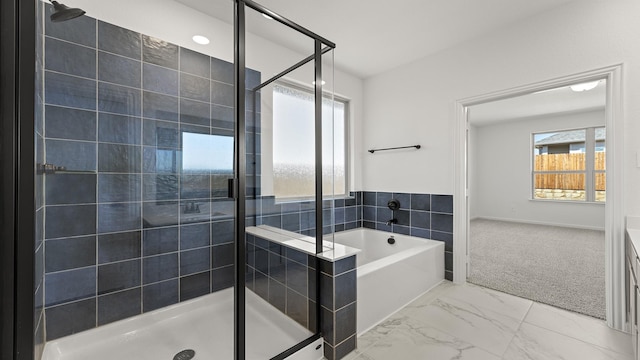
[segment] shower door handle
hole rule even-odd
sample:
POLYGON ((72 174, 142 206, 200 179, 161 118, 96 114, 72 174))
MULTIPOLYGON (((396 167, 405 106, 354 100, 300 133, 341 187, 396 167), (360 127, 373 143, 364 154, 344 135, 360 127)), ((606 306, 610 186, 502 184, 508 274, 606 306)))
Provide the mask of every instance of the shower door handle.
POLYGON ((228 181, 228 198, 230 198, 235 199, 236 197, 237 192, 236 189, 236 179, 234 178, 229 178, 228 181))

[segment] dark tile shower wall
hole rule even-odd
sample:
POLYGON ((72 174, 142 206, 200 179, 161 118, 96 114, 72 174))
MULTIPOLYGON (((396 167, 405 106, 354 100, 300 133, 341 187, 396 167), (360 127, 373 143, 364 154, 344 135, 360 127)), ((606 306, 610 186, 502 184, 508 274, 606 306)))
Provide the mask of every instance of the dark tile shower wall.
POLYGON ((453 281, 453 195, 442 195, 407 193, 373 192, 363 192, 363 227, 441 241, 445 242, 445 278, 453 281), (400 201, 400 209, 394 212, 387 207, 387 202, 392 199, 400 201), (392 225, 385 224, 392 218, 397 219, 397 223, 392 225))
MULTIPOLYGON (((234 124, 233 64, 89 17, 83 16, 72 21, 54 24, 46 21, 44 43, 44 124, 39 135, 44 135, 45 159, 38 161, 65 167, 66 171, 46 175, 44 209, 39 209, 38 219, 46 219, 44 231, 44 288, 47 341, 207 294, 233 285, 234 202, 227 198, 227 179, 233 177, 232 170, 221 167, 183 167, 183 152, 202 134, 232 144, 234 124)), ((260 82, 260 73, 248 70, 249 86, 260 82)), ((253 117, 253 106, 248 106, 247 115, 253 117)), ((218 156, 233 156, 230 152, 218 156)))

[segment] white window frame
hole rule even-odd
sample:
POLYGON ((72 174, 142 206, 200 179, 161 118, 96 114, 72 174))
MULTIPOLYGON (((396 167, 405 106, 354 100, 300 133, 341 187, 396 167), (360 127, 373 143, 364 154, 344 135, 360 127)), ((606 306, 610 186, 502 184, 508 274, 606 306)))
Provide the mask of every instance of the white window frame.
MULTIPOLYGON (((556 201, 576 203, 593 203, 604 204, 606 201, 596 201, 596 194, 595 183, 596 174, 602 173, 606 174, 606 170, 595 170, 595 157, 596 147, 595 130, 598 128, 605 128, 605 126, 594 126, 592 127, 586 127, 553 131, 546 131, 536 132, 531 134, 531 144, 530 148, 531 154, 531 183, 530 187, 531 193, 531 200, 536 201, 556 201), (543 171, 535 171, 535 135, 553 132, 561 132, 578 131, 585 130, 585 170, 543 171), (539 174, 584 174, 585 178, 585 200, 559 200, 539 198, 535 198, 535 177, 539 174)), ((605 150, 606 148, 606 138, 605 140, 605 150)))
MULTIPOLYGON (((349 143, 350 135, 350 99, 325 91, 322 98, 344 103, 344 168, 344 178, 345 186, 344 193, 337 193, 322 197, 325 199, 344 198, 350 197, 349 183, 350 173, 350 141, 349 143)), ((280 79, 273 83, 277 85, 290 88, 299 91, 305 92, 312 96, 314 95, 314 88, 299 84, 299 83, 284 79, 280 79)), ((282 196, 275 193, 275 184, 274 186, 274 195, 277 202, 290 202, 311 200, 315 199, 315 195, 311 194, 308 196, 282 196)), ((275 115, 274 118, 272 126, 275 126, 275 115)), ((275 183, 275 176, 274 178, 274 185, 275 183)))

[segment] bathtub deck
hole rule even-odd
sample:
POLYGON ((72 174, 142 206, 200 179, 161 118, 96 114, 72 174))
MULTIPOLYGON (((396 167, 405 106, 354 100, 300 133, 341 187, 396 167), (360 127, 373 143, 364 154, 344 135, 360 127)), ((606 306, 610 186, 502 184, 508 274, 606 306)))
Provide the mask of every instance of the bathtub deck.
MULTIPOLYGON (((46 344, 43 360, 102 360, 125 359, 147 360, 172 359, 180 350, 193 349, 196 353, 195 359, 215 359, 226 360, 233 359, 233 289, 229 288, 192 301, 175 305, 171 307, 52 341, 46 344)), ((272 357, 312 335, 309 331, 271 306, 252 292, 247 290, 246 327, 247 359, 262 360, 272 357)))

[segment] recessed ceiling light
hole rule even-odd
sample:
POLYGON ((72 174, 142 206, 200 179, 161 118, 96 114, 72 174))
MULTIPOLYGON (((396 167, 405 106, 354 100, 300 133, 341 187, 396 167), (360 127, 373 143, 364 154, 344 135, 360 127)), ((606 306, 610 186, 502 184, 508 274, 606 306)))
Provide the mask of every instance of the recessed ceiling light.
POLYGON ((262 16, 267 19, 272 20, 274 19, 270 16, 266 14, 262 13, 262 16))
POLYGON ((197 43, 202 45, 206 45, 210 43, 210 41, 207 37, 200 35, 194 35, 192 38, 193 41, 197 43))
POLYGON ((594 89, 598 85, 600 81, 598 80, 596 81, 578 84, 570 86, 571 90, 575 92, 579 92, 586 91, 594 89))
MULTIPOLYGON (((326 81, 322 80, 321 83, 321 85, 325 85, 326 83, 326 81)), ((312 85, 314 85, 317 83, 314 81, 312 81, 312 85)))

